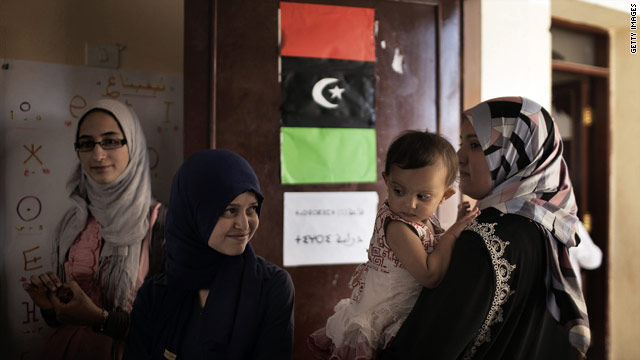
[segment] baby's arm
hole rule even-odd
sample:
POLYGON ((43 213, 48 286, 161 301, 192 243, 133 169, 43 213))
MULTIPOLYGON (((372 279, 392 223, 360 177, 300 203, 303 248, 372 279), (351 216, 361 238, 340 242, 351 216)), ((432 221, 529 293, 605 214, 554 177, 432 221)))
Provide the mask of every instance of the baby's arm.
POLYGON ((412 276, 424 286, 430 288, 436 287, 445 275, 448 268, 455 241, 465 227, 473 221, 479 214, 479 210, 475 209, 456 222, 450 229, 441 236, 438 244, 432 253, 428 256, 418 236, 405 224, 399 221, 392 221, 387 225, 386 232, 387 242, 395 255, 402 263, 412 276))
MULTIPOLYGON (((457 220, 442 236, 449 234, 453 235, 456 239, 460 236, 461 232, 480 214, 480 210, 476 207, 469 209, 469 203, 465 201, 459 205, 459 210, 457 220)), ((438 245, 441 243, 439 241, 438 245)))
POLYGON ((459 220, 461 219, 466 215, 467 215, 470 210, 470 202, 468 201, 462 201, 458 206, 457 219, 455 220, 459 220))

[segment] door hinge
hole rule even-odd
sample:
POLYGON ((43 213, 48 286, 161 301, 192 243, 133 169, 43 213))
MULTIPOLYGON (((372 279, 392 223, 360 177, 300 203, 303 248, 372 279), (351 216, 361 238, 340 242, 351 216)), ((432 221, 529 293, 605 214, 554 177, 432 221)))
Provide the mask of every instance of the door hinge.
POLYGON ((584 107, 582 111, 582 123, 583 125, 588 127, 592 125, 593 120, 592 113, 592 109, 589 107, 584 107))
POLYGON ((591 212, 587 212, 583 214, 583 218, 582 220, 585 230, 589 233, 591 232, 592 228, 592 217, 590 213, 591 212))

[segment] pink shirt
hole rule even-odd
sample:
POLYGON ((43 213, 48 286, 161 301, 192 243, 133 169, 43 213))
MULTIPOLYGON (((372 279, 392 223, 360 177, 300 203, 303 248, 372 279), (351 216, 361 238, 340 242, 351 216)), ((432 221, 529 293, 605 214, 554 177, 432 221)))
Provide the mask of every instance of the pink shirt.
MULTIPOLYGON (((115 344, 113 338, 94 332, 92 328, 87 326, 64 325, 56 329, 45 346, 44 354, 46 359, 83 359, 88 358, 98 360, 111 360, 114 348, 118 353, 118 358, 122 358, 123 343, 115 344)), ((78 284, 98 307, 102 307, 102 284, 94 281, 98 269, 100 252, 102 245, 102 239, 99 232, 99 222, 90 214, 84 230, 80 233, 70 248, 67 260, 64 265, 67 281, 75 280, 78 284)), ((152 228, 156 221, 161 203, 152 205, 149 224, 150 228, 142 243, 137 279, 136 288, 141 286, 149 270, 149 245, 151 240, 152 228)), ((126 311, 130 311, 133 305, 129 305, 126 311)))

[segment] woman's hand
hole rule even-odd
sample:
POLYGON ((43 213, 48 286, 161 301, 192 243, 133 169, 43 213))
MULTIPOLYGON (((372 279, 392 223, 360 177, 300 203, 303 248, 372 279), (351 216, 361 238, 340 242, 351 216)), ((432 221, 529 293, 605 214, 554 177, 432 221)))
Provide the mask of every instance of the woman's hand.
POLYGON ((86 294, 75 281, 71 281, 62 285, 60 292, 51 294, 51 302, 56 313, 56 319, 61 323, 66 324, 94 326, 102 321, 102 309, 97 306, 86 294), (70 300, 66 303, 61 300, 60 294, 64 292, 71 296, 70 300))
POLYGON ((31 276, 30 281, 23 283, 23 287, 37 306, 44 310, 50 310, 54 307, 50 299, 52 294, 54 294, 62 287, 62 283, 56 274, 52 272, 46 272, 48 273, 43 273, 37 276, 35 275, 31 276))

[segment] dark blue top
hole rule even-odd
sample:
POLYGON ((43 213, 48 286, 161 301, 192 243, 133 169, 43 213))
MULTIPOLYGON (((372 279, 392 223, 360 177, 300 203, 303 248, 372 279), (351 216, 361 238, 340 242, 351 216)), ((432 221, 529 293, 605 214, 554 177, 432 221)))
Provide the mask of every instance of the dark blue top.
POLYGON ((289 275, 284 271, 256 256, 249 242, 241 255, 232 256, 221 253, 207 245, 210 235, 227 206, 239 195, 248 192, 255 194, 259 205, 257 211, 259 216, 262 199, 258 178, 248 162, 236 153, 227 150, 215 149, 195 153, 186 160, 174 176, 166 219, 166 267, 164 275, 145 282, 133 305, 126 357, 136 359, 183 359, 179 354, 186 346, 209 359, 255 359, 259 356, 268 359, 290 358, 292 335, 293 288, 289 275), (200 289, 209 289, 209 295, 201 312, 201 321, 190 323, 194 303, 200 289), (190 334, 198 334, 197 339, 190 334))
MULTIPOLYGON (((177 356, 176 360, 187 359, 229 359, 225 354, 218 354, 208 349, 203 342, 196 325, 202 322, 200 305, 197 301, 197 291, 186 292, 184 295, 189 306, 190 319, 179 319, 163 325, 159 324, 161 318, 157 312, 167 297, 168 287, 164 274, 160 274, 146 281, 139 290, 131 317, 131 325, 127 340, 123 359, 166 359, 163 348, 152 353, 152 339, 159 334, 174 330, 182 340, 179 351, 170 351, 177 356), (176 329, 182 325, 183 329, 176 329)), ((249 359, 262 359, 267 360, 290 359, 292 355, 294 319, 293 315, 294 289, 290 276, 286 271, 257 256, 257 264, 262 270, 262 290, 258 298, 259 310, 259 320, 257 324, 257 339, 253 347, 249 352, 249 359)), ((209 293, 210 297, 217 294, 209 293)))

